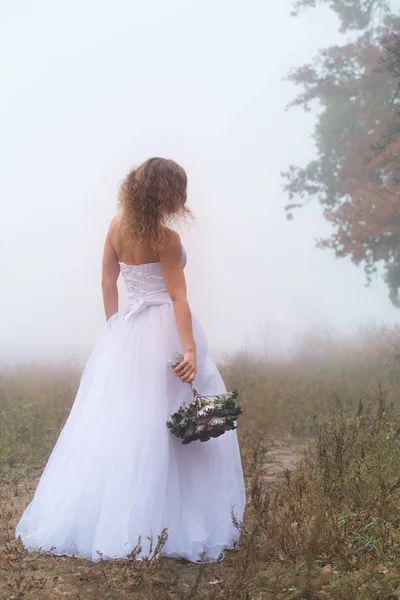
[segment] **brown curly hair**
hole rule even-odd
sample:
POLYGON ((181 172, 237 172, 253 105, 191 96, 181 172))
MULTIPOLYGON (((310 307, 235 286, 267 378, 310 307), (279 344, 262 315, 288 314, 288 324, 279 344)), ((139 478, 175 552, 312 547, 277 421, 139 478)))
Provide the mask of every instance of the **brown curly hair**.
POLYGON ((122 212, 122 226, 128 239, 140 243, 147 243, 156 252, 162 247, 166 240, 167 232, 166 226, 174 217, 190 216, 192 212, 185 206, 187 195, 187 176, 185 170, 172 160, 155 157, 147 160, 141 165, 128 173, 121 185, 119 193, 119 206, 122 212))

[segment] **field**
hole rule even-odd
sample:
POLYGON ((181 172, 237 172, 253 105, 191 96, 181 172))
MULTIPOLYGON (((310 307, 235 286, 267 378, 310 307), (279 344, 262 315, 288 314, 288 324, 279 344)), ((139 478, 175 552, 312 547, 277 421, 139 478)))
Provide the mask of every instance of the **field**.
POLYGON ((186 600, 247 600, 400 599, 400 330, 373 328, 350 338, 311 337, 300 341, 288 357, 257 357, 246 354, 234 356, 220 367, 229 388, 237 388, 245 411, 238 431, 249 499, 246 513, 239 547, 227 553, 222 563, 202 566, 159 557, 164 540, 154 540, 154 549, 145 561, 100 561, 97 565, 85 560, 25 552, 20 541, 14 539, 15 526, 34 489, 59 432, 68 415, 79 382, 80 370, 76 365, 24 365, 0 368, 0 599, 25 599, 114 600, 135 599, 186 600))

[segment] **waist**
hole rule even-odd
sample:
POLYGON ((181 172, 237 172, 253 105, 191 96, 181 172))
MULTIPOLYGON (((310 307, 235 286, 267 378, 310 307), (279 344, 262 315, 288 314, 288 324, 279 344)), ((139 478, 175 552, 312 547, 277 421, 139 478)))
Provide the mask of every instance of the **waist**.
POLYGON ((127 319, 134 314, 138 313, 152 306, 157 306, 165 304, 172 304, 171 298, 166 290, 154 292, 141 296, 134 293, 130 294, 128 306, 126 310, 123 314, 124 318, 127 319))

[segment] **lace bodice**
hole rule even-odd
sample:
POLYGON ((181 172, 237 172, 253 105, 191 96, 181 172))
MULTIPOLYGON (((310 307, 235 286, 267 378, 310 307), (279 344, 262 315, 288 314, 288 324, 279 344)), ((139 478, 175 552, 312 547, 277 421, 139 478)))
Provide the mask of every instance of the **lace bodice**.
MULTIPOLYGON (((128 318, 134 313, 139 312, 148 306, 173 303, 168 293, 162 273, 160 262, 149 263, 138 265, 129 265, 120 261, 120 268, 129 296, 129 305, 124 317, 128 318)), ((182 263, 185 268, 187 259, 186 251, 182 245, 182 263)))

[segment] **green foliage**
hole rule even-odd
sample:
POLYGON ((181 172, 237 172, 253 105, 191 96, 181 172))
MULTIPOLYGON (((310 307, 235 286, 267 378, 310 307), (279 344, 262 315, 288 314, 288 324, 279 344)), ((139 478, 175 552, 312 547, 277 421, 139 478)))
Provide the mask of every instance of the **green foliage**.
MULTIPOLYGON (((385 384, 389 401, 398 402, 400 397, 400 332, 397 328, 360 330, 356 336, 337 338, 309 336, 300 341, 289 356, 271 360, 247 355, 237 355, 221 366, 221 372, 228 388, 239 390, 243 412, 238 429, 244 453, 252 453, 252 442, 268 434, 306 436, 315 433, 318 423, 330 414, 335 395, 341 398, 348 411, 355 408, 361 396, 367 402, 373 402, 375 382, 380 379, 385 384)), ((11 472, 16 474, 41 468, 45 463, 67 418, 75 396, 80 376, 80 368, 76 366, 33 366, 6 367, 0 370, 0 478, 11 472)))
POLYGON ((131 600, 227 600, 301 600, 378 600, 398 597, 400 589, 400 522, 398 518, 400 458, 400 333, 398 329, 363 330, 354 338, 307 337, 287 357, 270 359, 247 355, 232 357, 221 369, 227 385, 239 388, 244 410, 238 430, 248 498, 244 523, 236 523, 242 532, 239 548, 227 553, 222 563, 202 565, 187 564, 161 556, 168 531, 154 532, 148 556, 143 556, 141 539, 127 560, 90 562, 84 559, 56 557, 43 553, 28 553, 14 537, 15 526, 36 488, 37 481, 71 407, 80 375, 80 369, 68 367, 15 367, 2 369, 0 375, 0 444, 3 450, 0 456, 0 600, 14 598, 37 600, 56 597, 131 600), (304 437, 300 447, 310 446, 296 468, 289 461, 279 467, 284 476, 278 483, 271 483, 270 471, 278 448, 281 462, 289 444, 295 454, 301 449, 293 439, 294 434, 304 437))
POLYGON ((80 369, 72 365, 36 365, 12 366, 4 366, 0 368, 0 475, 3 470, 12 472, 16 469, 25 471, 33 466, 37 467, 46 461, 58 435, 67 418, 78 387, 80 373, 80 369))
MULTIPOLYGON (((357 265, 363 265, 369 283, 378 270, 377 264, 383 262, 387 272, 386 280, 392 302, 397 306, 399 285, 397 266, 400 262, 400 115, 399 111, 400 69, 400 39, 394 32, 400 28, 400 17, 390 13, 386 2, 354 0, 332 0, 328 5, 341 17, 343 28, 356 27, 367 30, 354 41, 320 51, 312 63, 292 70, 288 79, 300 88, 300 92, 289 107, 298 106, 307 111, 315 104, 319 108, 314 135, 318 157, 302 167, 291 165, 283 175, 289 200, 286 209, 289 218, 293 219, 293 210, 300 207, 311 198, 320 203, 324 216, 333 226, 334 232, 329 238, 318 241, 318 247, 333 249, 337 257, 349 257, 357 265), (379 10, 384 18, 373 18, 379 10)), ((296 8, 317 6, 315 0, 302 0, 296 4, 296 8)))
MULTIPOLYGON (((244 410, 235 403, 238 396, 238 391, 211 396, 203 396, 198 392, 193 383, 190 384, 193 395, 193 401, 180 407, 171 417, 167 424, 171 433, 182 440, 182 444, 187 444, 198 440, 202 442, 208 441, 212 438, 218 437, 226 432, 237 428, 237 420, 244 410)), ((174 353, 167 364, 173 369, 179 365, 184 359, 183 355, 179 353, 174 353)))
POLYGON ((252 491, 253 507, 260 526, 260 542, 268 545, 267 556, 297 565, 296 592, 293 598, 319 598, 318 592, 325 597, 341 599, 387 598, 397 590, 400 561, 400 525, 398 517, 398 508, 400 501, 400 450, 399 435, 400 411, 387 403, 383 391, 379 386, 375 406, 364 407, 361 402, 355 413, 346 415, 339 403, 332 415, 319 429, 317 438, 296 470, 286 475, 286 480, 272 490, 264 484, 262 474, 254 479, 252 491))
POLYGON ((170 432, 182 440, 182 444, 188 444, 197 440, 204 442, 214 438, 218 437, 226 432, 237 428, 237 420, 244 410, 235 403, 239 392, 235 391, 210 397, 195 395, 193 402, 189 404, 185 404, 171 416, 171 418, 167 423, 170 432))
POLYGON ((374 21, 374 19, 381 18, 389 13, 389 2, 386 0, 297 0, 293 5, 292 15, 297 16, 301 9, 314 8, 318 5, 327 4, 337 15, 340 20, 342 32, 352 29, 364 30, 369 28, 374 21))
POLYGON ((387 265, 386 275, 385 279, 389 289, 390 298, 394 306, 400 308, 399 288, 400 290, 400 264, 395 263, 387 265))

